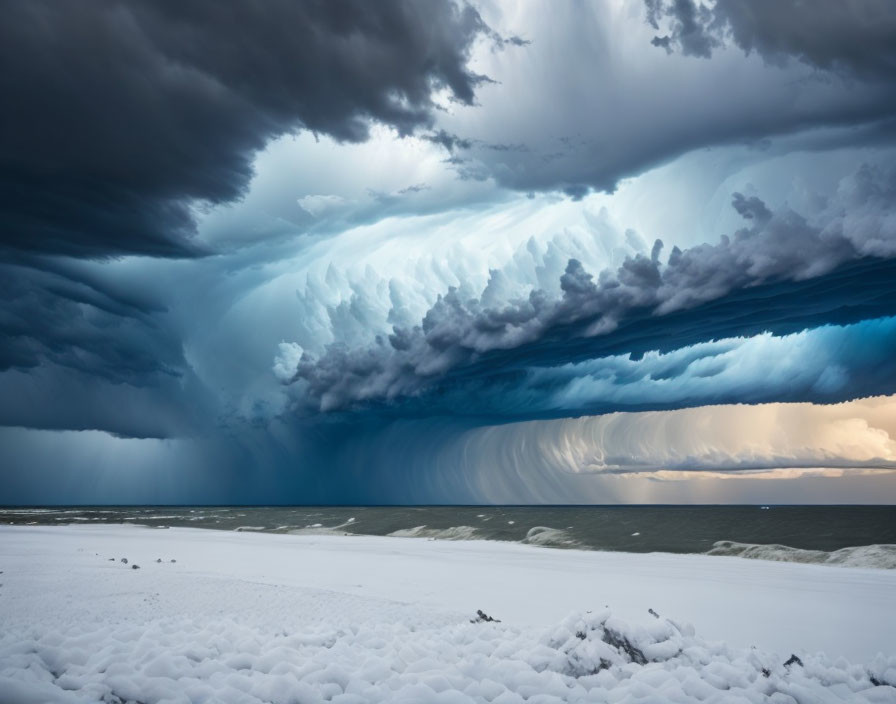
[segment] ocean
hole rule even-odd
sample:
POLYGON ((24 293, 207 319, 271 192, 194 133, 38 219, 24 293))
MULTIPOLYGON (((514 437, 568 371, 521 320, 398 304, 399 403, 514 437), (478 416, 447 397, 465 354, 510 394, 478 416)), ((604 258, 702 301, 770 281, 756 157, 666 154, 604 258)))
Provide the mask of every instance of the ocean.
POLYGON ((356 506, 313 507, 309 506, 98 506, 90 507, 0 507, 0 523, 35 525, 102 523, 128 523, 158 528, 177 526, 220 530, 393 536, 450 540, 486 540, 514 542, 556 548, 634 552, 699 553, 793 561, 896 568, 896 506, 420 506, 416 507, 356 506))

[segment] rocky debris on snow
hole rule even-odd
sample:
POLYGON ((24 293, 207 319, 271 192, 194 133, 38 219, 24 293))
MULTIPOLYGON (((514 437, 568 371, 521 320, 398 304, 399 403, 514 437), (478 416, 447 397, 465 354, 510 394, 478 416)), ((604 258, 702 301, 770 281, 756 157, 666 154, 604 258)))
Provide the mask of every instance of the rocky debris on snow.
POLYGON ((674 657, 681 652, 683 639, 692 629, 682 629, 669 620, 659 620, 648 628, 632 629, 623 622, 610 616, 609 609, 598 613, 588 612, 579 616, 570 617, 549 635, 547 642, 558 654, 549 664, 550 668, 575 677, 594 675, 613 666, 631 663, 641 665, 674 657))
POLYGON ((477 610, 477 617, 469 622, 474 623, 491 622, 500 623, 501 621, 490 616, 485 613, 481 610, 477 610))
POLYGON ((788 667, 791 665, 795 664, 801 667, 804 665, 802 661, 796 654, 791 654, 790 658, 784 663, 784 667, 788 667))

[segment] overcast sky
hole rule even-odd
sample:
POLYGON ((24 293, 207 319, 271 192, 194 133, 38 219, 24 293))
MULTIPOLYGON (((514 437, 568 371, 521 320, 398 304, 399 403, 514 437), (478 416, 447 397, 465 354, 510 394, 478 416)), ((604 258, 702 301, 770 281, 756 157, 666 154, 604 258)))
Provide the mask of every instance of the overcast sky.
POLYGON ((896 4, 885 0, 755 0, 519 3, 410 0, 103 2, 79 5, 42 0, 10 0, 0 26, 3 109, 0 122, 0 503, 163 503, 896 502, 896 27, 896 4))

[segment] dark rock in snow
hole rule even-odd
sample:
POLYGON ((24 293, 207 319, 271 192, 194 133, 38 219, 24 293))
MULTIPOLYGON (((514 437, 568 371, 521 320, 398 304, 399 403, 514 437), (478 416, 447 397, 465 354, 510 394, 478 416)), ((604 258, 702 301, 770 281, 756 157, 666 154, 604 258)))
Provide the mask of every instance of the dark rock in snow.
POLYGON ((869 680, 874 687, 887 687, 896 689, 896 680, 889 681, 883 677, 893 672, 892 669, 888 670, 879 677, 869 671, 868 674, 869 680))
POLYGON ((626 636, 608 628, 604 628, 603 633, 602 640, 609 645, 626 654, 631 662, 641 665, 645 665, 648 661, 643 652, 632 644, 626 636))
POLYGON ((495 622, 500 623, 501 621, 490 616, 486 614, 481 610, 477 610, 477 618, 471 620, 471 623, 490 622, 495 622))
POLYGON ((784 664, 785 667, 788 667, 793 664, 800 665, 802 668, 803 664, 800 658, 793 653, 788 660, 784 664))

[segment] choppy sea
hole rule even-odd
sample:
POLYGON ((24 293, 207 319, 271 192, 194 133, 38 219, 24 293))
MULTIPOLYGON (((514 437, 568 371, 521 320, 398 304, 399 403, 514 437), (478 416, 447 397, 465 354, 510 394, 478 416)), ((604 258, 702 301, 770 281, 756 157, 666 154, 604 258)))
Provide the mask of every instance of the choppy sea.
POLYGON ((159 528, 178 526, 223 530, 293 533, 370 535, 449 540, 486 540, 514 542, 556 548, 634 552, 697 553, 801 562, 896 569, 896 506, 524 506, 316 507, 288 506, 248 507, 216 506, 100 506, 92 507, 0 507, 0 523, 31 525, 102 523, 128 523, 159 528))

